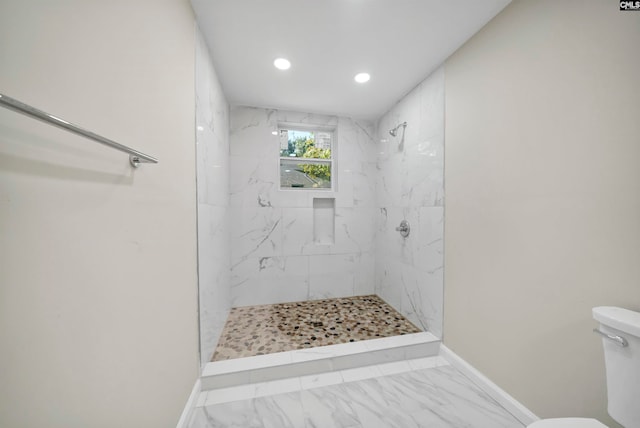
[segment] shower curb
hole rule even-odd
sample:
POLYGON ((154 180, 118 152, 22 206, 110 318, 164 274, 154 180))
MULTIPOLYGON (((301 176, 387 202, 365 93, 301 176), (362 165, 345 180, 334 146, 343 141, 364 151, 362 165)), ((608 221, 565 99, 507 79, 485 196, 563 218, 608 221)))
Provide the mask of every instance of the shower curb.
POLYGON ((428 332, 423 332, 398 336, 299 350, 207 363, 201 375, 201 390, 204 391, 241 385, 323 373, 411 359, 439 355, 440 339, 428 332))

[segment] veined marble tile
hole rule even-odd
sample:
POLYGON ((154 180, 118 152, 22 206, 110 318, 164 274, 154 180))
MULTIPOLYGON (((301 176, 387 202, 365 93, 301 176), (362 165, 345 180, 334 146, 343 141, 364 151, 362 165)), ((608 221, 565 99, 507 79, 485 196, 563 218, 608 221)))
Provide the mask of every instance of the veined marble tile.
POLYGON ((224 327, 229 311, 228 309, 220 310, 212 310, 207 307, 210 303, 207 301, 201 303, 200 323, 201 345, 201 367, 204 367, 212 358, 214 351, 224 327))
POLYGON ((407 121, 407 128, 403 131, 402 127, 398 129, 398 133, 396 137, 392 137, 387 133, 392 143, 403 146, 400 156, 405 153, 408 146, 418 140, 420 131, 420 124, 422 120, 420 108, 420 85, 404 97, 390 112, 391 118, 390 128, 394 127, 403 122, 407 121))
POLYGON ((397 335, 383 338, 377 338, 362 343, 367 351, 385 350, 393 347, 413 345, 420 344, 432 338, 428 333, 415 331, 413 332, 409 332, 401 335, 397 335))
MULTIPOLYGON (((366 348, 363 341, 349 343, 349 348, 347 349, 339 344, 330 345, 297 350, 292 356, 294 362, 302 362, 315 360, 327 357, 335 357, 347 355, 354 353, 366 352, 366 348)), ((346 339, 343 343, 347 343, 346 339)))
POLYGON ((196 100, 197 112, 201 114, 206 120, 204 126, 213 131, 220 140, 228 140, 228 105, 224 96, 223 91, 216 72, 211 60, 209 52, 203 37, 199 29, 197 30, 196 41, 195 70, 196 94, 196 100))
POLYGON ((442 207, 421 207, 415 210, 411 210, 408 220, 417 226, 412 229, 414 239, 408 240, 414 264, 419 270, 430 273, 443 269, 444 263, 443 245, 444 241, 444 211, 442 207))
POLYGON ((340 384, 329 387, 305 390, 301 391, 301 403, 304 410, 305 422, 305 426, 310 427, 348 427, 361 426, 361 423, 355 410, 351 404, 342 398, 346 395, 346 390, 344 390, 344 384, 340 384), (341 394, 339 395, 335 394, 338 390, 341 394))
POLYGON ((271 203, 275 206, 282 207, 283 209, 290 208, 313 208, 313 197, 326 198, 336 197, 336 193, 328 190, 324 191, 305 190, 287 189, 279 189, 279 178, 275 180, 277 189, 272 195, 271 203))
POLYGON ((338 190, 339 196, 336 200, 336 207, 351 207, 356 206, 373 208, 375 204, 375 178, 376 172, 375 168, 376 160, 375 144, 373 140, 373 126, 367 122, 358 121, 347 118, 339 118, 338 167, 338 190))
POLYGON ((230 167, 230 195, 233 207, 237 207, 241 210, 245 208, 270 207, 278 206, 274 201, 279 186, 278 179, 278 167, 276 163, 265 162, 264 157, 250 156, 237 156, 233 155, 229 157, 230 167))
POLYGON ((222 93, 217 92, 219 83, 207 52, 203 52, 199 50, 196 56, 197 69, 206 68, 197 72, 196 89, 196 148, 198 191, 198 202, 216 205, 226 205, 228 200, 229 164, 228 117, 228 107, 222 93), (217 90, 212 90, 213 86, 217 90))
POLYGON ((197 407, 202 407, 234 401, 249 400, 256 397, 256 384, 247 384, 236 386, 211 390, 202 392, 197 407))
POLYGON ((282 247, 282 209, 271 207, 254 207, 252 208, 244 207, 241 212, 232 211, 231 246, 231 258, 232 267, 251 257, 269 257, 281 255, 282 247))
POLYGON ((413 247, 418 244, 419 237, 416 236, 416 229, 420 226, 418 221, 414 217, 415 209, 411 208, 390 206, 392 207, 383 207, 379 209, 378 216, 380 223, 375 237, 376 241, 376 249, 379 260, 401 262, 412 265, 414 264, 414 254, 413 247), (406 238, 402 237, 399 232, 395 230, 403 220, 407 220, 410 224, 411 230, 410 235, 406 238))
POLYGON ((429 369, 431 368, 451 365, 444 357, 440 356, 430 357, 420 358, 408 360, 409 364, 413 370, 429 369))
MULTIPOLYGON (((203 140, 198 141, 197 155, 198 165, 197 173, 198 187, 198 202, 218 206, 229 206, 229 159, 227 153, 227 148, 220 143, 217 137, 211 134, 202 136, 203 140), (212 138, 212 140, 208 145, 205 138, 212 138)), ((204 131, 198 131, 198 137, 211 132, 205 129, 204 131)))
POLYGON ((389 215, 387 207, 382 206, 377 208, 375 212, 376 216, 375 244, 376 254, 381 256, 388 250, 380 245, 386 241, 386 235, 391 227, 391 223, 389 219, 389 215))
POLYGON ((402 188, 401 193, 403 197, 401 204, 404 206, 419 207, 424 206, 442 206, 444 202, 444 188, 443 184, 444 164, 443 154, 444 144, 443 145, 444 138, 442 133, 428 140, 422 141, 417 144, 421 151, 416 150, 415 154, 406 156, 402 163, 402 188))
POLYGON ((359 255, 355 254, 339 254, 335 255, 317 255, 309 258, 309 299, 320 299, 353 296, 355 283, 354 272, 358 268, 359 262, 359 255))
POLYGON ((260 397, 299 391, 302 389, 302 378, 294 377, 293 378, 281 379, 272 381, 256 383, 255 386, 255 396, 260 397))
POLYGON ((443 271, 439 270, 432 273, 426 273, 411 267, 405 267, 401 279, 402 292, 401 301, 401 311, 410 321, 426 331, 429 331, 438 337, 442 337, 443 271))
MULTIPOLYGON (((403 166, 400 162, 394 161, 400 165, 395 166, 392 159, 379 159, 376 165, 377 171, 376 178, 376 199, 378 206, 388 207, 393 206, 397 207, 406 206, 408 203, 408 195, 411 189, 407 189, 405 184, 406 180, 407 172, 403 170, 403 166)), ((395 147, 391 147, 391 154, 398 149, 395 147)), ((385 155, 389 153, 384 151, 385 155)))
POLYGON ((358 296, 361 295, 366 295, 375 294, 375 254, 372 252, 364 252, 359 254, 360 259, 359 266, 359 270, 354 273, 354 295, 358 296))
POLYGON ((202 113, 196 105, 196 151, 197 169, 196 169, 198 185, 198 203, 208 203, 214 205, 221 205, 228 200, 228 170, 223 171, 227 174, 226 178, 222 176, 223 170, 228 167, 228 155, 221 156, 219 153, 224 151, 224 146, 215 134, 213 130, 209 128, 205 117, 202 117, 202 113), (217 189, 208 185, 214 183, 213 179, 214 175, 221 184, 217 189))
POLYGON ((402 264, 395 262, 383 257, 377 258, 376 261, 376 293, 398 311, 401 311, 402 293, 402 288, 400 284, 403 269, 402 264))
POLYGON ((231 300, 232 306, 245 306, 307 300, 309 295, 309 256, 290 256, 288 257, 250 257, 232 266, 231 277, 231 300))
POLYGON ((376 204, 375 190, 377 170, 375 162, 360 163, 361 170, 351 170, 351 181, 353 189, 352 192, 353 205, 357 207, 368 207, 375 210, 376 204))
POLYGON ((197 406, 202 407, 231 402, 236 401, 249 400, 255 398, 281 394, 285 394, 302 390, 301 378, 295 377, 265 382, 249 383, 242 385, 210 390, 202 393, 197 406))
POLYGON ((356 368, 348 369, 343 370, 340 372, 344 382, 350 382, 363 380, 372 378, 382 376, 382 373, 378 365, 370 365, 356 368))
POLYGON ((385 377, 380 377, 361 381, 343 384, 341 389, 332 391, 339 402, 348 402, 350 406, 354 411, 359 421, 363 427, 411 427, 416 426, 408 415, 400 407, 397 403, 393 403, 397 408, 391 409, 392 404, 387 400, 383 386, 378 382, 385 377))
POLYGON ((262 428, 268 427, 279 428, 295 428, 304 426, 304 419, 301 407, 299 406, 300 392, 256 398, 251 400, 237 401, 204 407, 196 408, 190 426, 192 428, 218 427, 249 428, 257 427, 262 428))
MULTIPOLYGON (((444 366, 431 369, 408 372, 396 375, 382 377, 367 381, 344 385, 352 396, 364 395, 371 398, 373 406, 369 405, 368 409, 374 407, 381 416, 391 417, 390 421, 397 421, 406 416, 410 417, 416 425, 412 424, 405 420, 402 422, 409 424, 400 426, 427 426, 435 420, 440 420, 448 427, 465 427, 469 426, 486 427, 523 427, 519 422, 461 374, 450 366, 444 366), (422 419, 428 414, 433 414, 435 418, 422 419)), ((362 403, 366 410, 368 403, 362 403)))
POLYGON ((375 134, 374 125, 367 121, 359 120, 343 117, 338 117, 338 132, 340 140, 340 154, 343 162, 350 165, 350 162, 355 161, 374 162, 376 158, 375 150, 371 150, 372 143, 375 144, 374 140, 375 134))
POLYGON ((384 376, 408 372, 412 370, 412 368, 407 360, 402 361, 398 361, 380 365, 379 367, 382 374, 384 376))
MULTIPOLYGON (((456 369, 447 364, 440 364, 437 358, 421 360, 423 365, 431 364, 430 368, 405 371, 401 373, 338 383, 328 386, 197 408, 189 426, 195 428, 223 426, 336 427, 426 427, 461 428, 474 427, 523 428, 522 424, 456 369), (253 425, 258 420, 265 420, 264 425, 253 425)), ((375 368, 358 369, 364 376, 375 372, 375 368)), ((344 379, 347 372, 356 373, 354 369, 340 374, 344 379)), ((329 383, 331 378, 325 377, 323 381, 329 383)), ((393 371, 388 364, 387 372, 393 371)), ((335 375, 332 380, 338 381, 335 375)))
POLYGON ((302 389, 308 389, 322 387, 326 386, 339 384, 344 381, 340 372, 332 371, 334 372, 329 372, 311 375, 303 376, 300 378, 300 382, 302 389))
POLYGON ((442 273, 443 263, 442 236, 443 230, 442 207, 425 207, 417 209, 399 208, 380 209, 379 229, 377 239, 376 290, 382 297, 397 308, 415 324, 441 335, 442 299, 442 273), (394 224, 398 224, 403 219, 407 219, 411 225, 411 234, 406 238, 402 238, 394 229, 394 224))
POLYGON ((247 107, 238 106, 231 109, 230 116, 230 153, 232 156, 251 157, 259 157, 264 159, 268 159, 272 157, 274 153, 279 153, 279 140, 277 135, 273 135, 272 132, 277 130, 277 124, 276 111, 259 108, 247 107))
POLYGON ((355 203, 354 189, 356 185, 354 180, 358 178, 357 173, 343 163, 343 162, 337 163, 337 191, 335 191, 333 197, 335 197, 335 207, 353 207, 355 203))
POLYGON ((385 382, 394 390, 402 393, 403 406, 422 409, 412 415, 419 422, 421 412, 427 409, 450 426, 467 426, 471 420, 475 426, 508 427, 522 427, 523 425, 489 396, 451 366, 443 366, 432 369, 421 370, 401 375, 397 377, 381 378, 380 382, 385 382), (432 391, 427 396, 408 404, 405 395, 426 390, 432 391))
POLYGON ((286 255, 305 255, 313 252, 315 246, 313 233, 314 229, 313 221, 314 217, 313 208, 287 208, 283 213, 282 220, 283 226, 283 253, 286 255))
POLYGON ((324 115, 292 111, 282 110, 278 110, 276 114, 277 122, 284 123, 310 125, 318 125, 316 126, 335 128, 338 124, 338 117, 334 116, 324 115))
POLYGON ((378 273, 376 288, 379 295, 397 309, 412 322, 420 328, 430 332, 441 338, 442 326, 442 297, 443 293, 442 276, 442 270, 438 270, 433 273, 428 273, 417 269, 411 265, 392 261, 377 265, 378 273))
POLYGON ((318 244, 314 240, 314 215, 313 208, 287 208, 283 210, 282 226, 283 228, 283 241, 282 250, 285 255, 308 255, 331 254, 336 251, 335 245, 318 244))
POLYGON ((228 229, 229 213, 229 171, 228 106, 225 99, 208 50, 202 34, 197 29, 196 34, 195 70, 196 126, 196 155, 198 227, 198 278, 201 365, 203 365, 210 359, 223 327, 231 305, 229 289, 230 273, 230 241, 228 229))
MULTIPOLYGON (((247 352, 233 358, 216 360, 215 364, 208 364, 203 372, 203 377, 248 371, 259 368, 278 366, 285 366, 294 363, 293 357, 293 353, 289 352, 259 353, 260 352, 247 352)), ((268 329, 264 329, 264 333, 267 333, 268 329)))
MULTIPOLYGON (((203 260, 214 261, 219 264, 223 264, 228 271, 230 256, 229 252, 230 238, 228 229, 229 211, 228 207, 220 206, 213 206, 206 204, 198 204, 198 250, 203 260)), ((204 266, 204 268, 214 268, 216 267, 204 266)), ((208 263, 204 265, 212 264, 208 263)))
POLYGON ((372 293, 374 286, 374 250, 375 218, 371 215, 375 208, 375 173, 376 146, 373 140, 374 126, 369 122, 331 116, 245 107, 236 107, 231 110, 230 165, 230 189, 231 237, 233 301, 235 305, 264 304, 302 299, 372 293), (279 189, 278 137, 271 134, 279 123, 314 125, 336 129, 336 188, 330 191, 284 190, 279 189), (318 256, 336 255, 349 260, 349 270, 327 274, 326 270, 315 269, 303 280, 300 276, 272 275, 255 268, 257 257, 259 264, 270 263, 281 264, 291 256, 307 256, 307 265, 318 256), (336 214, 335 243, 331 245, 318 245, 313 242, 313 198, 335 198, 336 214), (312 290, 303 295, 302 280, 312 290))
POLYGON ((352 208, 340 207, 335 208, 335 239, 334 254, 347 253, 358 253, 370 251, 374 247, 375 231, 373 221, 370 221, 372 209, 365 207, 354 207, 352 208))

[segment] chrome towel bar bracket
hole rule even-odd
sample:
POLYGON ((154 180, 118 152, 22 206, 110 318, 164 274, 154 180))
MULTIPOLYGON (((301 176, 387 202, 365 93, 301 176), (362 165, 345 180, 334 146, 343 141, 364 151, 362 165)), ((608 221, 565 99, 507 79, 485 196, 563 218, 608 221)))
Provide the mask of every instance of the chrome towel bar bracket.
POLYGON ((624 337, 616 335, 611 335, 604 332, 594 327, 593 332, 598 334, 602 336, 607 339, 611 340, 619 346, 623 347, 627 347, 628 346, 628 342, 624 337))
POLYGON ((82 128, 58 117, 47 113, 3 94, 0 94, 0 106, 25 115, 92 140, 115 149, 126 153, 130 155, 129 160, 131 165, 136 168, 142 163, 158 163, 157 159, 129 147, 123 145, 82 128))

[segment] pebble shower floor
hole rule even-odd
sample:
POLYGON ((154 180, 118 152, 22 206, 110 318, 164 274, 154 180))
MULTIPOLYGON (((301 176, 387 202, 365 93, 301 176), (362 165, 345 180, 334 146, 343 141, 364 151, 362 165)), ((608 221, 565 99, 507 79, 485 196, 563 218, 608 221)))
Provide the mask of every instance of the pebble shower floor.
POLYGON ((420 332, 420 330, 377 295, 351 297, 232 308, 211 361, 217 361, 344 343, 420 332))

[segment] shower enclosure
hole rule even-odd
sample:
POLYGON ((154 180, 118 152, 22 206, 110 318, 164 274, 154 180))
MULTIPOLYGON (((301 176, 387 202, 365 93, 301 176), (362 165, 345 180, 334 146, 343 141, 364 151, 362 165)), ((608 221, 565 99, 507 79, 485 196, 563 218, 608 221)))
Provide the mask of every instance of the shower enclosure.
POLYGON ((196 60, 198 211, 200 318, 202 364, 210 360, 230 308, 377 294, 419 328, 442 337, 443 256, 443 191, 444 77, 442 69, 437 70, 376 122, 342 117, 241 106, 228 109, 203 41, 199 38, 196 60), (332 133, 332 189, 281 188, 281 128, 322 129, 332 133), (404 237, 396 229, 404 219, 411 225, 410 236, 404 237), (330 238, 318 240, 318 230, 330 238))

